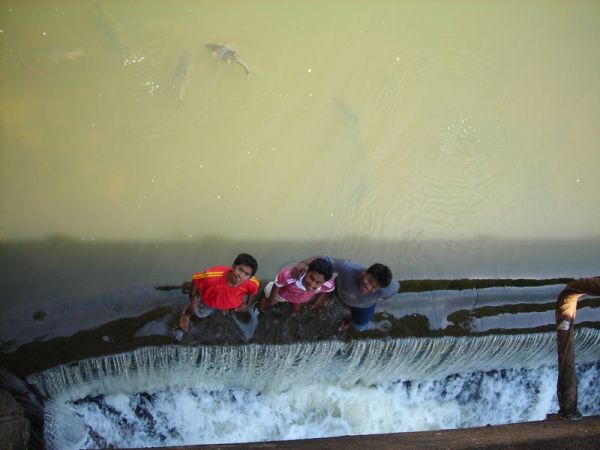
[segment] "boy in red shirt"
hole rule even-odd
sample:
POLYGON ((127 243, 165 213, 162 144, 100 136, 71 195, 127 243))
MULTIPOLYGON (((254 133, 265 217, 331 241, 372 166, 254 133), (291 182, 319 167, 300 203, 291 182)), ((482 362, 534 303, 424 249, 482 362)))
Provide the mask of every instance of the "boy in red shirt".
POLYGON ((258 293, 259 283, 254 276, 258 267, 257 261, 250 255, 243 253, 238 255, 231 267, 223 266, 216 266, 209 268, 202 272, 195 273, 192 277, 192 286, 189 296, 190 302, 183 310, 180 317, 180 328, 186 332, 189 328, 189 324, 192 313, 201 318, 205 318, 219 309, 225 314, 228 310, 241 311, 245 310, 250 299, 258 293), (247 297, 246 303, 243 298, 247 297))

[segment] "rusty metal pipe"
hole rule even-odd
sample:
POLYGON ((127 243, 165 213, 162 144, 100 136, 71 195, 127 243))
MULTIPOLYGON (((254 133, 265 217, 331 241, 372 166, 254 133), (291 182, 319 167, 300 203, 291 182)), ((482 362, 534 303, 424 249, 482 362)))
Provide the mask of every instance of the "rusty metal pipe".
POLYGON ((582 417, 577 408, 577 378, 576 374, 573 329, 573 323, 575 319, 578 300, 585 295, 600 295, 600 276, 591 278, 582 278, 569 283, 557 298, 556 309, 558 365, 557 395, 559 406, 559 415, 566 418, 573 419, 582 417))

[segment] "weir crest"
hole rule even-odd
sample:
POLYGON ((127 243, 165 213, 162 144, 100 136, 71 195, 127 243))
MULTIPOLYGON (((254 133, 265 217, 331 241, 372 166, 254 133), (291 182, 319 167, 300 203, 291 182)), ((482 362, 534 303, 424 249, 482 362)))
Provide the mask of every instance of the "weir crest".
MULTIPOLYGON (((411 338, 377 340, 373 339, 346 341, 335 340, 275 345, 253 344, 237 346, 204 346, 192 347, 171 345, 156 347, 143 347, 131 352, 91 358, 60 366, 28 376, 28 380, 44 397, 70 400, 100 394, 141 392, 170 387, 183 388, 201 385, 209 389, 212 385, 248 388, 259 391, 283 390, 296 383, 324 381, 345 385, 370 384, 401 380, 433 380, 457 373, 519 368, 529 369, 556 364, 556 333, 542 333, 469 337, 411 338)), ((585 328, 576 331, 575 348, 578 363, 594 362, 600 360, 600 330, 585 328)))

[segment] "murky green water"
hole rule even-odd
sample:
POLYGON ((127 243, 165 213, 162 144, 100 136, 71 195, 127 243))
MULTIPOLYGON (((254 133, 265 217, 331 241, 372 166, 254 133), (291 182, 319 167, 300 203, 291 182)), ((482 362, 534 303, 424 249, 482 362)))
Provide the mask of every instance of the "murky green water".
MULTIPOLYGON (((600 5, 595 1, 558 2, 396 1, 151 1, 45 2, 1 0, 0 9, 0 242, 67 236, 69 244, 52 255, 72 254, 73 241, 134 241, 130 267, 148 262, 140 256, 157 242, 175 243, 151 269, 151 283, 162 265, 180 265, 182 277, 210 263, 228 263, 241 250, 255 252, 267 279, 280 265, 316 251, 390 264, 399 277, 543 275, 597 275, 600 252, 599 223, 600 61, 600 5), (214 249, 191 258, 179 243, 189 241, 194 249, 211 241, 214 249), (242 60, 226 61, 225 54, 206 47, 207 42, 227 46, 242 60)), ((56 259, 54 267, 69 267, 73 258, 56 259)), ((26 266, 16 277, 29 274, 26 266)))

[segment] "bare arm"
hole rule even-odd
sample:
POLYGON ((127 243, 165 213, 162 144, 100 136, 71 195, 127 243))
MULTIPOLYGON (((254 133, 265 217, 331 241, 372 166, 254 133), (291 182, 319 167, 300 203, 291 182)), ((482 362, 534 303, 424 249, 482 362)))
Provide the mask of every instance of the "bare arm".
POLYGON ((270 306, 271 306, 275 305, 277 297, 281 288, 274 284, 273 285, 270 295, 268 298, 268 302, 270 306))
POLYGON ((306 272, 307 269, 311 262, 320 257, 318 256, 314 256, 307 258, 299 262, 292 268, 291 274, 295 279, 299 278, 302 274, 306 272))
POLYGON ((199 290, 197 286, 193 283, 192 282, 192 287, 190 290, 189 294, 189 298, 190 302, 194 300, 194 298, 198 296, 199 294, 199 290))
POLYGON ((331 298, 331 292, 323 292, 319 294, 318 295, 315 302, 309 307, 312 309, 316 309, 320 311, 322 311, 325 306, 329 301, 331 298))

